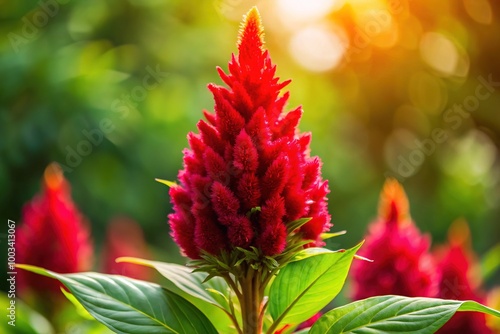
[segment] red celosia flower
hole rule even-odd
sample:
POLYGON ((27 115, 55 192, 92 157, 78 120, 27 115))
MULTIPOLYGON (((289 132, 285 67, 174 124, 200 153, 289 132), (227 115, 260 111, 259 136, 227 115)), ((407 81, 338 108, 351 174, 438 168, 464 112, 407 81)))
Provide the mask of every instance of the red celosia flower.
MULTIPOLYGON (((70 186, 65 179, 59 166, 53 163, 45 169, 42 193, 24 206, 22 216, 23 225, 16 232, 17 263, 29 264, 38 266, 61 273, 77 272, 90 269, 92 261, 92 248, 86 223, 71 199, 70 186)), ((58 292, 60 284, 55 280, 25 271, 18 271, 18 279, 20 290, 32 289, 39 293, 51 293, 58 292)))
MULTIPOLYGON (((470 248, 469 230, 467 224, 463 221, 457 221, 450 230, 449 237, 449 244, 443 248, 439 249, 436 256, 439 258, 438 268, 439 282, 438 298, 461 300, 473 300, 483 304, 485 303, 486 299, 478 290, 479 280, 479 273, 474 274, 475 259, 470 248), (476 282, 472 281, 475 277, 476 282)), ((485 314, 477 312, 457 312, 437 333, 443 334, 448 333, 470 333, 485 334, 492 333, 492 330, 487 327, 485 314)))
POLYGON ((152 270, 149 268, 129 263, 117 263, 115 260, 120 257, 128 257, 149 258, 151 257, 147 247, 141 227, 134 221, 125 217, 117 217, 111 221, 107 229, 106 241, 103 252, 103 272, 111 274, 117 274, 126 276, 137 279, 149 281, 152 277, 152 270))
POLYGON ((254 8, 247 15, 239 35, 238 48, 239 54, 229 61, 229 74, 217 67, 219 74, 228 88, 212 84, 208 86, 215 99, 215 113, 204 112, 206 119, 198 122, 199 134, 189 133, 188 138, 190 149, 184 151, 184 169, 179 173, 180 185, 171 188, 170 193, 174 213, 168 215, 173 237, 186 255, 192 258, 199 258, 201 249, 215 255, 232 247, 242 247, 257 246, 266 255, 280 254, 286 246, 287 224, 299 218, 312 217, 311 221, 302 227, 303 238, 314 240, 316 245, 321 244, 320 234, 330 228, 330 216, 327 211, 325 195, 329 192, 327 182, 322 180, 320 172, 321 163, 318 158, 309 156, 310 134, 299 134, 297 127, 302 113, 301 106, 287 113, 282 112, 290 94, 280 92, 290 81, 279 82, 279 78, 275 76, 276 69, 263 45, 263 32, 258 11, 254 8))
MULTIPOLYGON (((321 312, 318 312, 310 318, 299 325, 294 331, 295 332, 304 329, 312 327, 317 320, 322 316, 321 312)), ((280 329, 274 332, 274 334, 282 334, 290 331, 291 325, 287 324, 280 329)))
POLYGON ((379 206, 379 217, 369 228, 369 233, 366 237, 366 241, 359 254, 374 260, 373 263, 358 261, 353 264, 353 298, 357 300, 379 295, 393 294, 412 297, 420 296, 425 297, 435 296, 436 291, 434 267, 431 256, 428 252, 429 246, 429 237, 421 235, 409 216, 409 207, 406 195, 400 184, 394 180, 387 180, 381 194, 379 206))
POLYGON ((304 322, 297 327, 297 331, 303 329, 309 328, 313 326, 316 321, 323 315, 321 314, 323 313, 319 312, 317 313, 309 319, 304 322))

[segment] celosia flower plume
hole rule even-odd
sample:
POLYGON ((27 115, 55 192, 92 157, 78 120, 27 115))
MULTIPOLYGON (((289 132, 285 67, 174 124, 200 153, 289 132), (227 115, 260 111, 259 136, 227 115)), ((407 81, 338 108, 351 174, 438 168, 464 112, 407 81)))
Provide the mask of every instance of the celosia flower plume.
MULTIPOLYGON (((86 223, 71 198, 70 187, 64 177, 60 168, 57 164, 51 164, 46 169, 44 174, 42 192, 24 206, 22 214, 22 224, 16 233, 16 262, 38 266, 61 273, 69 273, 89 270, 92 263, 92 248, 86 223)), ((59 283, 55 280, 37 275, 26 271, 20 271, 18 277, 20 290, 32 289, 39 293, 50 293, 59 292, 59 283)))
POLYGON ((173 238, 189 258, 199 258, 202 250, 218 256, 221 251, 239 247, 247 248, 254 246, 260 249, 264 255, 275 255, 281 253, 286 246, 287 224, 300 218, 313 218, 300 229, 304 239, 313 240, 313 244, 321 245, 320 234, 330 228, 330 216, 327 211, 325 195, 329 192, 327 182, 321 178, 319 158, 309 156, 310 133, 300 134, 297 127, 302 114, 301 106, 285 114, 284 109, 290 94, 280 92, 290 81, 281 82, 275 75, 276 69, 264 47, 263 31, 258 10, 254 7, 246 16, 239 34, 237 56, 232 55, 228 73, 217 67, 219 75, 228 88, 212 84, 208 86, 214 97, 215 103, 214 113, 204 112, 206 120, 200 120, 197 125, 199 134, 188 133, 189 148, 184 151, 184 168, 178 175, 181 184, 171 187, 170 194, 174 212, 168 216, 173 238))
POLYGON ((373 263, 358 261, 353 264, 353 298, 357 300, 380 295, 393 294, 411 297, 430 297, 435 295, 436 289, 434 267, 431 256, 428 252, 430 242, 428 236, 423 236, 410 218, 408 200, 402 186, 395 180, 387 180, 383 188, 380 198, 378 219, 370 225, 368 234, 364 245, 360 251, 360 255, 373 259, 373 263))
POLYGON ((146 259, 151 258, 144 236, 142 228, 132 219, 125 217, 116 217, 110 223, 107 228, 106 239, 103 252, 102 251, 103 265, 102 263, 104 273, 124 275, 133 278, 143 280, 150 280, 152 277, 152 272, 150 268, 139 266, 135 264, 122 262, 118 263, 115 260, 120 257, 133 257, 146 259))
MULTIPOLYGON (((474 256, 470 248, 470 235, 468 227, 465 221, 460 220, 453 224, 449 231, 448 244, 442 248, 437 250, 436 257, 439 259, 437 269, 439 280, 439 287, 438 298, 461 300, 472 300, 484 304, 486 300, 485 296, 480 292, 478 288, 480 284, 479 280, 480 276, 474 256)), ((441 334, 452 333, 467 333, 488 334, 493 332, 488 328, 485 314, 473 312, 457 312, 437 333, 441 334)))

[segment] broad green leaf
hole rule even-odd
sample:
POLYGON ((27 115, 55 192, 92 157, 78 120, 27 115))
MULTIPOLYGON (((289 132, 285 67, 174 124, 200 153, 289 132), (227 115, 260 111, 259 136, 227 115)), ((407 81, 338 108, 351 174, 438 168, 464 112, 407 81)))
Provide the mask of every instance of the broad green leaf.
POLYGON ((353 333, 359 334, 392 333, 403 333, 430 334, 435 332, 442 326, 458 311, 477 311, 500 317, 500 312, 472 301, 462 301, 427 298, 413 298, 397 296, 379 296, 351 303, 328 312, 323 315, 311 328, 310 334, 330 334, 353 333))
POLYGON ((309 248, 303 249, 296 253, 293 257, 290 262, 300 261, 310 257, 329 253, 342 252, 345 250, 335 251, 333 251, 326 248, 318 247, 311 247, 309 248))
POLYGON ((222 293, 227 298, 229 298, 229 288, 226 282, 221 277, 214 277, 208 281, 204 282, 208 275, 208 274, 201 272, 192 272, 192 269, 181 265, 128 257, 117 258, 117 262, 127 262, 150 267, 155 269, 162 275, 174 284, 176 287, 190 295, 217 306, 223 307, 225 303, 220 297, 220 294, 211 292, 211 290, 216 290, 222 293))
POLYGON ((159 334, 176 333, 180 334, 205 333, 218 333, 206 316, 193 305, 182 297, 155 284, 115 275, 107 275, 95 273, 60 274, 36 267, 27 265, 16 265, 20 268, 57 279, 65 285, 75 297, 87 310, 91 315, 116 333, 131 334, 139 334, 150 333, 159 334))
POLYGON ((70 302, 72 303, 75 308, 78 315, 85 319, 90 319, 94 320, 95 319, 83 306, 76 298, 74 295, 65 289, 61 287, 61 291, 70 302))
POLYGON ((310 256, 294 262, 290 263, 281 270, 277 276, 270 289, 269 304, 269 310, 271 315, 275 321, 275 329, 280 323, 295 325, 300 323, 308 319, 315 314, 330 302, 340 291, 343 285, 355 253, 361 247, 361 243, 355 247, 342 252, 325 251, 324 253, 316 250, 313 252, 314 256, 310 256))
POLYGON ((208 274, 203 272, 192 272, 192 269, 181 265, 148 260, 130 257, 117 258, 117 262, 125 262, 150 267, 155 269, 172 283, 181 296, 187 299, 202 311, 206 316, 210 318, 220 333, 234 333, 234 326, 226 312, 230 312, 229 301, 232 298, 229 287, 222 277, 214 277, 205 282, 208 274))

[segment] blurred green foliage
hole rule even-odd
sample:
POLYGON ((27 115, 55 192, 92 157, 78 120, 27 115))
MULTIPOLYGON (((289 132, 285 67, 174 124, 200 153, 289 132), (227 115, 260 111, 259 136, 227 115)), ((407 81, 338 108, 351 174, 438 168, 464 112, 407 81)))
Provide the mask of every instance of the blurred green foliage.
MULTIPOLYGON (((150 0, 26 1, 0 1, 0 127, 0 186, 1 217, 20 221, 22 206, 39 191, 43 170, 53 160, 62 165, 71 184, 74 200, 92 224, 93 237, 98 250, 103 242, 106 225, 114 215, 125 214, 141 224, 158 260, 182 261, 177 248, 169 236, 167 218, 170 208, 167 188, 153 181, 155 177, 174 181, 182 163, 182 149, 187 146, 186 134, 194 129, 203 109, 213 110, 213 100, 205 86, 210 82, 222 84, 214 68, 218 65, 225 69, 235 46, 240 16, 257 2, 229 0, 206 1, 150 0)), ((329 26, 342 40, 344 58, 329 70, 313 71, 299 64, 289 44, 295 34, 309 23, 300 22, 286 29, 287 16, 279 10, 287 1, 263 2, 259 6, 266 30, 267 46, 282 78, 292 78, 290 108, 301 103, 305 111, 300 128, 313 133, 312 154, 322 157, 324 177, 330 180, 331 193, 328 199, 335 230, 348 230, 347 236, 333 239, 328 247, 351 247, 363 237, 367 225, 376 215, 378 194, 386 177, 393 176, 401 181, 409 196, 412 215, 421 230, 431 233, 435 243, 444 243, 449 225, 462 216, 470 223, 474 250, 483 254, 500 242, 500 174, 498 150, 500 146, 500 95, 497 88, 469 115, 462 117, 456 129, 443 117, 448 110, 475 93, 481 77, 500 81, 500 20, 500 2, 482 0, 483 7, 470 10, 470 1, 400 1, 406 12, 392 16, 390 29, 397 29, 398 37, 389 43, 377 35, 357 46, 356 35, 364 29, 363 16, 370 7, 386 9, 390 1, 341 1, 315 21, 329 26), (402 175, 399 156, 409 161, 411 153, 420 148, 414 141, 432 138, 435 128, 445 128, 447 139, 436 144, 431 154, 414 154, 414 160, 422 156, 411 175, 402 175)), ((499 276, 498 271, 486 282, 491 285, 499 276)))

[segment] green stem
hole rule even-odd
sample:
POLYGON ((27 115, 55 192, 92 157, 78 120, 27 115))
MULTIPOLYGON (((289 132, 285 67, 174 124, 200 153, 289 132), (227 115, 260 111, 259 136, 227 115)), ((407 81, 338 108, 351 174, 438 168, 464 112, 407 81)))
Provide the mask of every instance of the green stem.
POLYGON ((250 265, 246 269, 246 274, 241 277, 240 281, 242 296, 240 301, 242 312, 243 334, 261 334, 262 328, 261 306, 263 298, 263 288, 261 282, 261 275, 260 271, 255 271, 250 265))
MULTIPOLYGON (((243 334, 242 330, 237 320, 233 305, 231 298, 233 297, 229 296, 229 300, 228 301, 230 308, 230 312, 224 309, 223 310, 229 317, 233 323, 234 326, 238 333, 239 334, 243 334)), ((231 275, 227 274, 222 276, 224 279, 228 284, 239 300, 241 300, 242 295, 238 288, 237 284, 232 279, 231 275)))
POLYGON ((242 332, 241 328, 240 328, 236 318, 234 312, 230 312, 223 308, 221 308, 222 311, 226 313, 226 314, 230 319, 235 327, 235 328, 238 333, 238 334, 242 334, 242 332))
POLYGON ((233 280, 230 274, 225 274, 227 275, 222 276, 228 284, 235 294, 237 297, 239 301, 242 297, 240 290, 239 290, 236 282, 234 281, 233 280))

